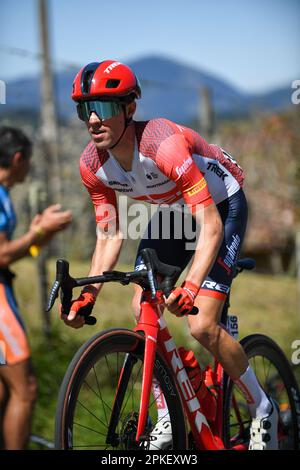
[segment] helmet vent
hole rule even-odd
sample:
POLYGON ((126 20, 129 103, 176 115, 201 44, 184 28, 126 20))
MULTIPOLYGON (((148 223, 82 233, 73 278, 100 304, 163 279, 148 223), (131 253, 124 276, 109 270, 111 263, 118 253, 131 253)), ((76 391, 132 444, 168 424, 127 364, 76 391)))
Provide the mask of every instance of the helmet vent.
POLYGON ((89 94, 94 74, 99 64, 98 62, 93 62, 95 63, 90 63, 83 69, 81 77, 81 92, 84 94, 89 94))
POLYGON ((91 84, 91 81, 93 77, 94 73, 94 71, 88 71, 85 76, 85 78, 83 82, 83 93, 89 93, 90 88, 91 84))
POLYGON ((117 88, 119 86, 120 82, 120 80, 114 79, 109 79, 106 83, 106 88, 117 88))

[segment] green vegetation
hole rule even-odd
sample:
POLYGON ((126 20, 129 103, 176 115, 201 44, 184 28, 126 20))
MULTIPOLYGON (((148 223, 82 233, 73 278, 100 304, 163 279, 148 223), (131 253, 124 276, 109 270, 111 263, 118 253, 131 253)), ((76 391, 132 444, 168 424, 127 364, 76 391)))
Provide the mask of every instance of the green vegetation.
MULTIPOLYGON (((259 269, 265 272, 274 272, 274 267, 269 259, 275 256, 276 272, 287 272, 295 274, 294 238, 296 226, 299 220, 299 193, 300 167, 299 144, 300 114, 299 107, 293 106, 288 110, 279 114, 261 114, 254 111, 250 119, 220 121, 212 141, 227 150, 245 170, 245 188, 250 208, 250 218, 243 252, 256 257, 259 269)), ((63 194, 61 199, 53 202, 60 202, 64 208, 71 209, 73 214, 73 222, 65 233, 65 240, 72 239, 72 243, 66 244, 65 249, 66 256, 71 259, 86 260, 90 257, 95 245, 95 232, 94 211, 88 193, 82 184, 78 168, 79 157, 89 140, 89 136, 84 126, 78 120, 60 126, 59 141, 59 162, 60 174, 63 185, 63 194)), ((40 161, 45 158, 44 151, 37 138, 36 126, 22 117, 7 118, 4 123, 20 127, 33 139, 34 145, 31 177, 23 184, 13 188, 12 195, 18 215, 18 226, 16 236, 22 234, 27 230, 31 219, 35 214, 38 206, 43 206, 45 199, 40 161)), ((137 240, 126 240, 126 249, 122 251, 122 261, 129 264, 136 251, 137 240)), ((57 245, 52 247, 51 253, 56 253, 57 245)), ((132 216, 128 216, 129 223, 132 216)))
MULTIPOLYGON (((94 327, 87 326, 80 330, 69 329, 60 321, 56 304, 51 313, 52 325, 52 336, 51 341, 47 341, 42 333, 42 325, 39 307, 36 267, 34 260, 23 260, 15 264, 14 268, 18 275, 15 286, 21 310, 26 322, 32 348, 34 363, 39 382, 39 397, 34 415, 33 432, 48 439, 53 440, 55 410, 58 390, 68 364, 76 351, 83 342, 100 330, 119 326, 127 328, 131 328, 135 325, 131 311, 131 297, 133 290, 131 286, 126 287, 116 284, 105 285, 96 307, 98 322, 94 327)), ((243 273, 235 283, 233 290, 231 312, 239 315, 240 337, 256 332, 267 334, 277 341, 290 360, 293 351, 291 347, 293 341, 300 338, 299 315, 296 301, 297 289, 296 280, 286 276, 276 276, 243 273)), ((200 348, 189 335, 185 320, 177 319, 166 312, 166 319, 178 345, 194 348, 197 352, 199 358, 200 348)), ((88 270, 88 263, 71 262, 71 274, 75 276, 84 276, 88 270)), ((53 280, 55 264, 54 260, 49 263, 51 281, 53 280)), ((117 269, 131 269, 130 267, 120 265, 117 269)), ((299 366, 295 368, 300 379, 299 366)), ((32 448, 36 447, 31 443, 32 448)))

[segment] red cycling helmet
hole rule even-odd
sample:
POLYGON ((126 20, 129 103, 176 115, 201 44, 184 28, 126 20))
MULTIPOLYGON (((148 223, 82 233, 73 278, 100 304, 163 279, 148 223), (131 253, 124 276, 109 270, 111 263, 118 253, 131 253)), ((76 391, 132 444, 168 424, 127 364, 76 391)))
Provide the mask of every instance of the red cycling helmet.
POLYGON ((122 102, 128 102, 141 97, 141 88, 138 79, 129 67, 119 62, 111 60, 107 60, 102 62, 96 62, 90 63, 81 69, 75 78, 73 84, 72 99, 75 101, 89 100, 96 98, 103 100, 116 100, 122 102))

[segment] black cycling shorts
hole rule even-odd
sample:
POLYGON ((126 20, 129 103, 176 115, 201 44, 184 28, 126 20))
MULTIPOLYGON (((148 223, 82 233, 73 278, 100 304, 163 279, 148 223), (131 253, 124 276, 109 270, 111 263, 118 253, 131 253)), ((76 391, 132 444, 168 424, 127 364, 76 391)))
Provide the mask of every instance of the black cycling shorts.
MULTIPOLYGON (((227 298, 233 278, 233 268, 239 257, 240 252, 246 229, 248 212, 246 198, 242 189, 230 197, 217 205, 224 227, 224 238, 214 263, 209 273, 203 282, 200 289, 199 294, 209 296, 223 300, 227 298)), ((140 251, 145 248, 151 248, 155 249, 159 259, 165 263, 178 266, 184 270, 193 256, 195 251, 196 241, 195 233, 197 229, 197 225, 195 220, 189 212, 179 216, 180 211, 174 211, 170 213, 170 208, 160 207, 150 221, 143 237, 139 245, 135 265, 136 270, 142 269, 144 266, 141 259, 140 251)))

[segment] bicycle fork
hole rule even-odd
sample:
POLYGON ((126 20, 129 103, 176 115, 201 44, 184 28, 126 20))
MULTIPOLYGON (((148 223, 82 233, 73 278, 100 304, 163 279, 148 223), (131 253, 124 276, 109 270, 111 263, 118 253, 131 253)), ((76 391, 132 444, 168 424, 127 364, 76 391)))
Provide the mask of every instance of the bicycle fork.
POLYGON ((146 301, 141 303, 141 313, 138 325, 133 329, 137 332, 143 332, 145 337, 144 365, 143 369, 142 386, 141 397, 137 430, 136 437, 136 442, 140 442, 144 431, 148 415, 148 410, 150 398, 152 383, 154 364, 157 346, 157 338, 159 329, 158 318, 159 320, 158 314, 150 303, 146 301), (147 319, 147 324, 144 320, 147 319))
MULTIPOLYGON (((159 329, 158 318, 158 314, 154 309, 153 305, 146 301, 141 303, 141 314, 139 322, 134 331, 139 333, 143 333, 145 338, 144 359, 141 396, 136 436, 135 439, 136 443, 143 441, 143 434, 146 424, 148 416, 148 411, 151 392, 154 364, 157 346, 157 338, 159 329), (147 317, 147 323, 144 321, 147 317)), ((111 415, 111 419, 108 428, 106 444, 118 446, 118 437, 115 432, 119 419, 124 399, 132 372, 134 366, 137 360, 132 354, 127 354, 122 369, 119 380, 116 394, 111 415)))
POLYGON ((127 353, 125 359, 123 366, 120 376, 118 384, 114 402, 112 409, 110 421, 109 423, 106 441, 106 444, 117 447, 119 443, 119 438, 115 431, 118 423, 121 412, 124 399, 132 372, 134 366, 137 361, 135 357, 127 353))

